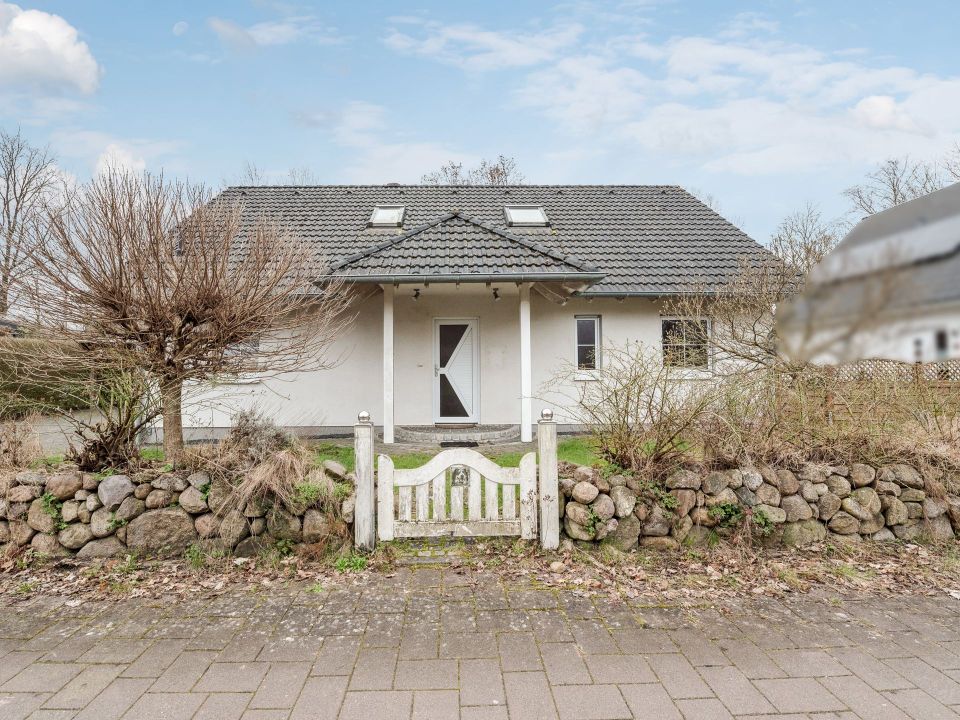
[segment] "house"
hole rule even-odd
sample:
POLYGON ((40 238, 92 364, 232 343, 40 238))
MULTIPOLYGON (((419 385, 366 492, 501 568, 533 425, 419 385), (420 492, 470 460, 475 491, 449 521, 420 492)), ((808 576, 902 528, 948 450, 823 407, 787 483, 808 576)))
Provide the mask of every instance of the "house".
MULTIPOLYGON (((665 334, 682 346, 686 319, 666 316, 665 297, 715 286, 737 273, 744 259, 762 259, 765 249, 679 186, 429 186, 388 184, 367 186, 233 187, 223 191, 223 200, 241 202, 247 218, 273 218, 314 245, 319 284, 329 277, 343 278, 356 290, 356 318, 332 351, 341 359, 336 368, 267 381, 216 386, 214 408, 207 402, 184 418, 189 438, 226 428, 236 407, 254 404, 283 424, 305 434, 321 435, 347 432, 362 409, 369 412, 388 443, 398 439, 529 439, 541 408, 552 407, 563 424, 563 408, 545 397, 544 388, 562 367, 575 365, 583 373, 570 383, 588 382, 603 362, 603 345, 640 341, 658 348, 665 334)), ((707 352, 674 347, 669 361, 695 370, 707 370, 707 352)))
POLYGON ((788 355, 832 363, 876 359, 895 360, 905 362, 936 362, 960 358, 960 182, 867 217, 857 223, 830 254, 812 270, 806 288, 778 317, 779 334, 784 338, 788 355))

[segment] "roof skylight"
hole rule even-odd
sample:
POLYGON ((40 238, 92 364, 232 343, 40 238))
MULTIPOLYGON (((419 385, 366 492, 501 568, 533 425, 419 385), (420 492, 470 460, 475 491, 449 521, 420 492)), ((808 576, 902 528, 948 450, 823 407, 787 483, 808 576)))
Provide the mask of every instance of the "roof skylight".
POLYGON ((549 222, 543 207, 538 205, 508 205, 503 208, 508 226, 547 226, 549 222))
POLYGON ((403 223, 405 208, 403 205, 376 205, 368 223, 368 225, 376 227, 400 227, 403 223))

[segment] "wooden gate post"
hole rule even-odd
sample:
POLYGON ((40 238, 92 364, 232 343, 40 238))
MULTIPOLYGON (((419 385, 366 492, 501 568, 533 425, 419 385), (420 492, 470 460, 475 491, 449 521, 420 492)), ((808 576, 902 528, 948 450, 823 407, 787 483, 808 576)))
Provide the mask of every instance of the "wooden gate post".
POLYGON ((374 429, 369 413, 363 411, 358 414, 358 421, 354 428, 354 445, 356 488, 356 498, 354 524, 354 543, 359 550, 370 551, 374 550, 376 535, 374 489, 374 429))
POLYGON ((543 549, 555 549, 559 547, 559 527, 557 437, 557 428, 551 409, 543 409, 538 424, 538 439, 539 461, 538 465, 540 506, 540 542, 543 549))

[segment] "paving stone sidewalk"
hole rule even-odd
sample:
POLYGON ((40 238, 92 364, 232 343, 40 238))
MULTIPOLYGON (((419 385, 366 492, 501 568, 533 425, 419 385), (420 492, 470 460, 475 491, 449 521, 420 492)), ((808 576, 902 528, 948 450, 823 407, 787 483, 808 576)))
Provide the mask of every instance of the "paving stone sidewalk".
POLYGON ((731 614, 645 606, 522 585, 504 585, 496 575, 409 568, 352 585, 349 581, 313 593, 305 587, 241 592, 183 603, 138 600, 70 605, 62 598, 41 598, 24 607, 0 608, 0 719, 177 720, 372 719, 648 719, 922 719, 957 718, 960 708, 960 603, 948 598, 754 600, 731 614))

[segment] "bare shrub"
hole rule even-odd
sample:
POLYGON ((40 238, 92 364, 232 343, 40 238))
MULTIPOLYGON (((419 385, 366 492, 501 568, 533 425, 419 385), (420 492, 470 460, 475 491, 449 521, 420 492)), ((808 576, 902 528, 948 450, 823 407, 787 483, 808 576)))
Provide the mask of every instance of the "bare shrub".
POLYGON ((42 457, 42 450, 37 436, 35 424, 39 418, 35 415, 29 415, 22 418, 0 421, 0 468, 18 468, 25 467, 42 457))
POLYGON ((679 463, 691 445, 692 433, 700 419, 713 403, 715 388, 714 383, 698 381, 682 371, 664 366, 660 352, 640 343, 632 343, 627 345, 604 347, 602 368, 590 372, 592 382, 575 382, 585 372, 574 368, 564 369, 552 384, 559 388, 572 387, 576 389, 568 408, 577 422, 589 428, 606 459, 620 466, 655 475, 662 474, 679 463))

